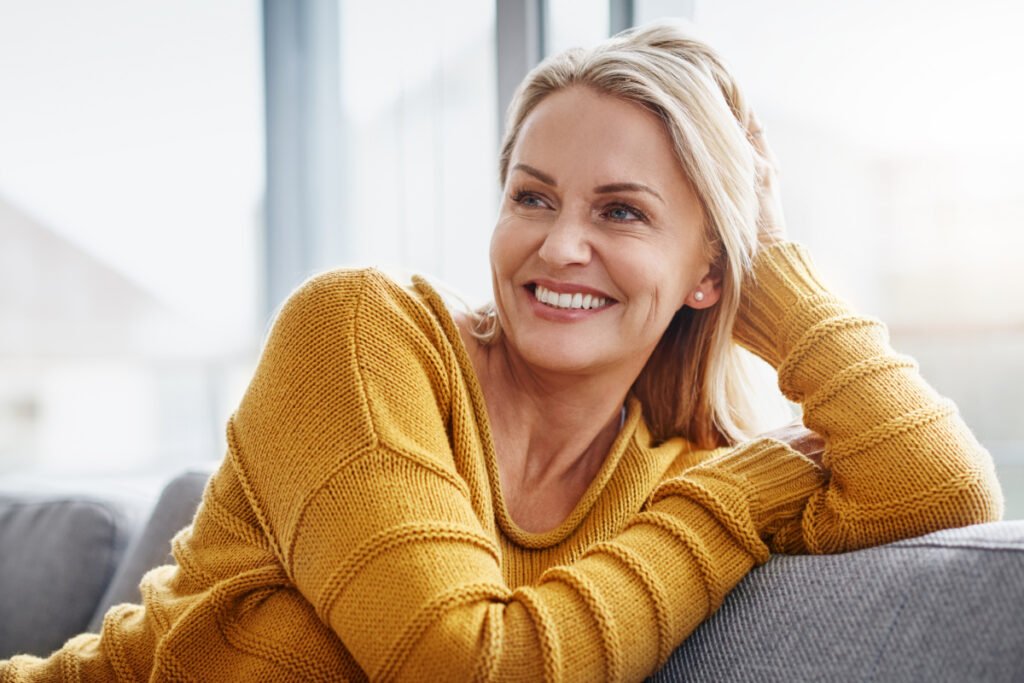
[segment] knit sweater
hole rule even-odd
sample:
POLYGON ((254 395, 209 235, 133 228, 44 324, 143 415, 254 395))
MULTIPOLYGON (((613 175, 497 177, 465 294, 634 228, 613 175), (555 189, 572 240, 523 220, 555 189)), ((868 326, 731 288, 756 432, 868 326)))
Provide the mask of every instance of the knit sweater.
POLYGON ((730 449, 703 451, 678 438, 654 447, 635 400, 603 466, 567 520, 547 533, 528 533, 513 522, 503 499, 483 396, 457 328, 439 296, 420 278, 408 289, 371 270, 330 272, 308 282, 290 298, 277 319, 245 397, 228 424, 228 455, 209 482, 193 523, 172 541, 176 565, 151 570, 141 584, 142 604, 112 607, 99 634, 78 635, 47 660, 20 656, 0 664, 0 680, 257 680, 261 681, 412 680, 639 680, 656 670, 683 639, 716 610, 730 589, 773 552, 834 553, 941 529, 998 519, 1003 501, 990 461, 954 409, 921 380, 912 361, 891 352, 881 323, 854 315, 822 285, 803 247, 785 243, 760 252, 737 319, 736 340, 776 367, 784 394, 803 405, 805 423, 827 440, 822 469, 783 443, 761 438, 730 449))

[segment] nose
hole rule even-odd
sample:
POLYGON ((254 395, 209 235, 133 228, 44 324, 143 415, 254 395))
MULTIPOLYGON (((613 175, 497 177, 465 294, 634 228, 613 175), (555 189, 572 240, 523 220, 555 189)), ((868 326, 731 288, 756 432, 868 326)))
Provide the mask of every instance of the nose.
POLYGON ((541 259, 553 266, 559 267, 571 265, 583 265, 589 262, 591 258, 591 249, 589 227, 583 219, 563 212, 552 224, 538 252, 541 259))

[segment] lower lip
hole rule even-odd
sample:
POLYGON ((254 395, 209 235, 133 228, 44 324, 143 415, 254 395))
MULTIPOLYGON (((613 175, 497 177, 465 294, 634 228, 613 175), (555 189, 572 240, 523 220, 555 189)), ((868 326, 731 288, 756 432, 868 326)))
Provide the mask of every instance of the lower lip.
POLYGON ((611 308, 615 303, 607 304, 600 308, 592 309, 558 308, 550 306, 539 301, 531 289, 523 287, 523 289, 534 313, 539 317, 543 319, 558 322, 574 322, 589 319, 611 308))

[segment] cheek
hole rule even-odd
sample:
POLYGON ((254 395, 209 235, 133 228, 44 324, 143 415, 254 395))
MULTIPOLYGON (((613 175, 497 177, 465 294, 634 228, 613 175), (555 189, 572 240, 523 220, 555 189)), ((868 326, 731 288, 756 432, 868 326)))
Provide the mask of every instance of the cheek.
POLYGON ((526 262, 532 250, 536 248, 532 243, 532 232, 527 225, 523 225, 517 222, 514 216, 502 216, 497 223, 491 237, 489 253, 492 273, 509 277, 526 262))
POLYGON ((505 272, 505 264, 509 257, 510 247, 508 238, 509 234, 508 226, 499 222, 495 227, 492 233, 489 250, 489 255, 492 273, 505 272))
POLYGON ((663 249, 657 244, 646 245, 642 248, 632 248, 628 245, 618 244, 604 251, 611 257, 604 259, 610 274, 618 286, 622 288, 624 293, 631 294, 635 297, 661 299, 673 289, 673 281, 679 277, 678 272, 668 260, 663 249))
POLYGON ((500 252, 499 233, 499 229, 496 227, 492 233, 489 246, 489 259, 492 273, 497 272, 497 257, 500 252))
POLYGON ((689 282, 698 277, 698 267, 692 259, 676 253, 674 259, 672 248, 664 245, 660 245, 635 253, 629 258, 625 257, 625 250, 619 251, 618 266, 618 280, 622 285, 637 296, 647 298, 650 305, 648 315, 659 318, 665 316, 670 317, 685 304, 686 298, 691 287, 689 282))
POLYGON ((677 271, 662 271, 656 290, 656 304, 658 308, 657 316, 669 319, 681 308, 685 305, 686 297, 686 289, 683 283, 684 275, 677 271))

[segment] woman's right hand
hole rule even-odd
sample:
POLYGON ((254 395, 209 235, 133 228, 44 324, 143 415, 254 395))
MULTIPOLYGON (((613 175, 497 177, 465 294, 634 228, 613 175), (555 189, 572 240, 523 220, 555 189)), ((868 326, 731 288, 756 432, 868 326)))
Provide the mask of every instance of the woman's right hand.
POLYGON ((746 133, 755 153, 755 165, 757 177, 759 204, 759 213, 757 222, 759 245, 766 246, 785 240, 785 224, 782 207, 778 176, 778 166, 776 158, 766 141, 764 129, 755 113, 751 111, 747 120, 746 133))

